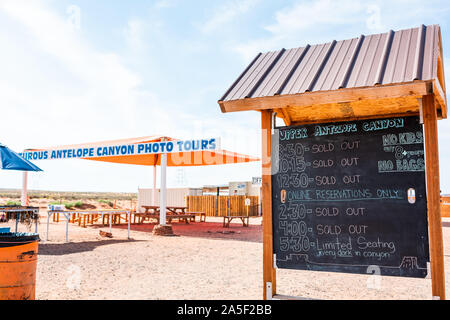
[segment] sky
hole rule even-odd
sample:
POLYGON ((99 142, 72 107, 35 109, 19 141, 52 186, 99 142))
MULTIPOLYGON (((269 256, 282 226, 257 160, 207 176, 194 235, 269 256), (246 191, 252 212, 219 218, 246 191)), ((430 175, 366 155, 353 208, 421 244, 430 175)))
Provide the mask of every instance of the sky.
MULTIPOLYGON (((221 137, 221 148, 260 157, 260 116, 258 112, 221 113, 218 100, 242 71, 259 52, 297 47, 357 37, 361 34, 370 34, 434 24, 441 25, 445 68, 449 69, 450 22, 450 1, 391 0, 387 1, 324 0, 310 1, 227 0, 221 1, 145 0, 0 0, 0 103, 1 109, 0 142, 19 152, 25 149, 154 135, 165 135, 180 139, 221 137)), ((76 159, 34 161, 45 171, 28 175, 29 189, 65 191, 137 192, 138 188, 151 188, 153 181, 153 167, 114 164, 76 159)), ((230 181, 248 181, 261 174, 260 162, 192 168, 168 168, 168 187, 200 187, 204 185, 226 184, 230 181)), ((443 120, 438 122, 439 138, 441 188, 444 193, 450 193, 450 134, 450 120, 443 120)), ((2 170, 0 174, 0 188, 22 188, 21 172, 2 170)))

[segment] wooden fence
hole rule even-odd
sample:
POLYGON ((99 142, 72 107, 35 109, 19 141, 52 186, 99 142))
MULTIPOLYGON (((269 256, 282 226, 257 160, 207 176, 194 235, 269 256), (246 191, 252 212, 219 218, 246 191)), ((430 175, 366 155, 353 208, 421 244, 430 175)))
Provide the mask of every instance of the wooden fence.
POLYGON ((441 216, 446 218, 450 218, 450 197, 446 196, 441 196, 441 216))
MULTIPOLYGON (((247 214, 245 203, 246 198, 250 198, 249 216, 258 216, 259 212, 258 196, 221 196, 207 195, 205 196, 186 196, 186 202, 189 211, 201 211, 205 212, 207 216, 243 215, 247 214), (217 206, 219 210, 216 210, 217 206)), ((450 218, 450 196, 441 196, 441 215, 446 218, 450 218)))
POLYGON ((188 211, 201 211, 205 212, 207 216, 247 215, 247 208, 245 205, 245 199, 250 199, 250 206, 248 206, 248 216, 258 216, 259 212, 259 207, 258 196, 221 196, 207 195, 205 196, 186 196, 186 203, 188 207, 188 211))

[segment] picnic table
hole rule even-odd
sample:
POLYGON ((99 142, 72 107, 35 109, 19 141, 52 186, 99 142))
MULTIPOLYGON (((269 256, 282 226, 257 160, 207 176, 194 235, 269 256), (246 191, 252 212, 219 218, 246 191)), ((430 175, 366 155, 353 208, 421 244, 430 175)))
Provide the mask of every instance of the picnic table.
POLYGON ((171 214, 185 214, 188 207, 184 206, 166 206, 166 208, 169 212, 171 214))
POLYGON ((15 230, 17 233, 19 221, 23 221, 27 216, 33 221, 35 222, 35 233, 38 233, 38 224, 40 216, 39 215, 39 207, 24 206, 8 205, 0 206, 0 222, 7 221, 9 216, 15 218, 15 230))
MULTIPOLYGON (((169 224, 170 224, 173 219, 178 219, 179 221, 184 220, 187 224, 191 221, 195 221, 195 214, 186 212, 186 210, 189 208, 185 206, 166 206, 167 211, 166 218, 169 224)), ((139 223, 143 223, 146 219, 156 219, 158 224, 160 219, 160 206, 148 205, 141 206, 145 209, 144 213, 135 213, 134 216, 139 218, 139 223)), ((133 222, 136 222, 135 218, 133 222)))
POLYGON ((206 214, 207 213, 198 211, 193 211, 191 212, 186 212, 186 214, 192 214, 196 216, 199 216, 200 222, 206 222, 206 214))
POLYGON ((118 215, 125 214, 127 218, 125 219, 128 224, 128 239, 130 239, 130 232, 131 210, 76 210, 72 211, 60 210, 47 210, 47 230, 46 241, 48 241, 49 229, 49 221, 51 216, 55 217, 56 214, 58 217, 58 223, 59 221, 59 214, 61 214, 65 217, 66 221, 66 242, 69 242, 68 237, 68 226, 69 222, 78 222, 79 225, 81 225, 81 221, 86 222, 85 217, 89 217, 92 218, 92 223, 96 217, 101 216, 104 224, 104 217, 108 215, 110 233, 111 233, 113 217, 118 215))
POLYGON ((145 212, 143 213, 156 213, 154 214, 158 213, 159 215, 160 210, 160 206, 156 206, 150 205, 152 206, 146 205, 141 206, 145 209, 145 212))
POLYGON ((160 207, 158 206, 150 206, 144 205, 146 206, 142 206, 145 210, 143 213, 139 212, 135 212, 134 215, 133 219, 133 223, 136 223, 136 218, 138 218, 138 223, 140 224, 144 222, 145 220, 156 219, 159 223, 159 217, 160 207))
MULTIPOLYGON (((183 206, 166 206, 167 212, 169 214, 184 214, 188 208, 189 207, 183 206)), ((160 211, 160 206, 152 205, 143 205, 142 207, 145 209, 145 213, 159 213, 160 211)))
POLYGON ((241 220, 243 224, 244 227, 248 227, 249 225, 249 216, 223 216, 223 227, 227 228, 228 227, 229 227, 231 221, 236 218, 241 220))

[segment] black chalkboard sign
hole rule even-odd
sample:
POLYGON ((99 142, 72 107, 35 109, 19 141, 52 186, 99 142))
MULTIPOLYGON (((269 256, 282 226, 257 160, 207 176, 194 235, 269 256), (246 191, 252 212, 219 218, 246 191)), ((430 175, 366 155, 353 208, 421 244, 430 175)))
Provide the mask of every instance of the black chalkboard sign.
POLYGON ((423 130, 418 117, 401 117, 396 118, 284 127, 277 128, 272 137, 272 194, 274 250, 276 267, 281 268, 323 271, 417 277, 426 277, 429 257, 423 130))

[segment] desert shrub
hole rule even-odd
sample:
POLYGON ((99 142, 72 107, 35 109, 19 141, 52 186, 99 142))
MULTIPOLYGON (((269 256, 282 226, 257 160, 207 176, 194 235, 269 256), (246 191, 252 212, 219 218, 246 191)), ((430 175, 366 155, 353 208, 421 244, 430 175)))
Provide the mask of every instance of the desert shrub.
POLYGON ((19 201, 14 201, 10 200, 6 202, 6 205, 11 206, 21 206, 21 202, 19 201))
POLYGON ((103 199, 99 199, 101 200, 98 200, 98 202, 106 204, 110 206, 111 207, 115 206, 114 205, 114 203, 112 201, 103 199))
POLYGON ((73 208, 75 204, 71 202, 65 202, 64 205, 66 209, 71 209, 73 208))

